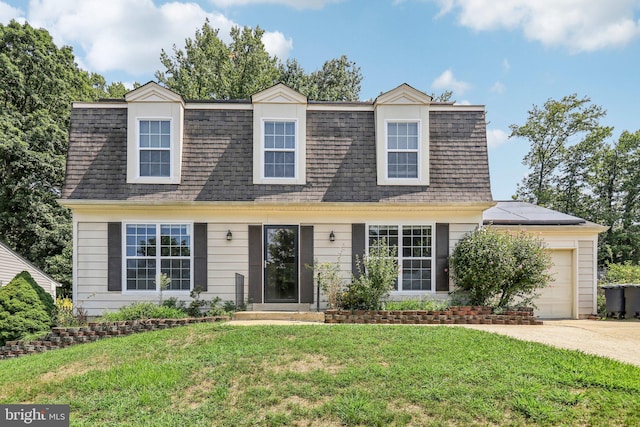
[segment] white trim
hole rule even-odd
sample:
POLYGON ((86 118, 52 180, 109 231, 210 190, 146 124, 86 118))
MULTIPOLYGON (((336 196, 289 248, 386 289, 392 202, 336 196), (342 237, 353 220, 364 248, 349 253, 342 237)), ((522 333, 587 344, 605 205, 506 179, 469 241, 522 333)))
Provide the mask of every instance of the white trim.
MULTIPOLYGON (((152 116, 148 117, 142 116, 135 117, 136 123, 136 170, 135 183, 173 183, 175 179, 175 151, 176 145, 174 141, 174 128, 173 117, 162 117, 152 116), (140 155, 142 148, 140 145, 140 121, 168 121, 170 127, 169 131, 170 145, 168 150, 170 157, 169 163, 170 165, 170 172, 169 176, 140 176, 140 155)), ((167 148, 155 148, 158 150, 167 151, 167 148)))
POLYGON ((422 141, 422 121, 419 119, 384 119, 384 129, 385 133, 384 137, 385 141, 385 151, 384 158, 385 168, 384 173, 387 184, 394 183, 401 183, 404 185, 421 185, 422 181, 421 161, 422 141), (415 178, 411 177, 404 178, 392 177, 394 178, 389 177, 389 139, 388 128, 390 123, 417 123, 417 128, 418 148, 414 150, 413 149, 399 150, 401 149, 391 150, 393 152, 402 152, 411 153, 415 152, 417 155, 417 175, 415 178))
POLYGON ((406 258, 409 259, 429 259, 431 262, 431 290, 392 290, 390 293, 391 296, 408 296, 431 295, 436 293, 435 261, 436 239, 436 227, 434 222, 425 222, 418 223, 415 221, 378 221, 374 222, 369 222, 365 223, 365 252, 369 253, 369 230, 371 226, 398 226, 398 238, 397 257, 399 268, 397 280, 399 289, 402 285, 402 266, 401 262, 405 258, 401 256, 403 232, 402 227, 409 226, 413 226, 420 227, 427 226, 431 228, 431 258, 406 258))
POLYGON ((300 156, 299 137, 299 128, 297 118, 276 118, 262 117, 260 122, 261 126, 260 131, 261 135, 260 158, 261 162, 260 167, 260 172, 261 180, 263 184, 275 183, 280 184, 295 184, 299 177, 299 168, 300 164, 299 160, 300 156), (294 149, 278 149, 274 148, 267 150, 265 142, 265 125, 267 122, 280 123, 294 123, 294 130, 295 134, 294 149), (294 165, 294 177, 269 177, 265 176, 265 157, 266 151, 281 152, 289 152, 293 151, 295 164, 294 165))
POLYGON ((76 109, 85 108, 90 108, 99 109, 97 108, 106 109, 127 109, 127 103, 123 100, 122 102, 118 101, 119 102, 72 102, 72 108, 76 109))
MULTIPOLYGON (((72 282, 72 300, 74 307, 75 314, 78 314, 77 311, 79 301, 78 300, 78 272, 79 268, 78 251, 78 221, 75 215, 72 215, 72 282)), ((108 264, 108 252, 107 254, 107 266, 108 264)))
POLYGON ((241 103, 215 103, 217 102, 207 103, 189 102, 185 105, 185 109, 190 110, 253 110, 253 104, 241 103))
MULTIPOLYGON (((160 227, 163 225, 187 225, 190 239, 190 253, 189 257, 190 267, 190 278, 189 290, 166 290, 162 291, 162 295, 177 296, 185 296, 190 294, 194 287, 194 268, 193 221, 171 220, 164 221, 162 220, 147 220, 143 219, 139 220, 121 221, 121 252, 122 256, 121 289, 121 294, 154 295, 159 296, 161 292, 159 288, 161 264, 161 259, 174 259, 160 256, 160 227), (127 289, 127 261, 129 258, 126 252, 127 240, 126 225, 152 225, 156 226, 156 275, 155 279, 156 283, 156 290, 133 290, 127 289)), ((140 259, 135 257, 131 257, 131 259, 140 259)), ((186 257, 178 257, 181 259, 186 259, 186 257)), ((146 259, 152 257, 142 257, 146 259)))

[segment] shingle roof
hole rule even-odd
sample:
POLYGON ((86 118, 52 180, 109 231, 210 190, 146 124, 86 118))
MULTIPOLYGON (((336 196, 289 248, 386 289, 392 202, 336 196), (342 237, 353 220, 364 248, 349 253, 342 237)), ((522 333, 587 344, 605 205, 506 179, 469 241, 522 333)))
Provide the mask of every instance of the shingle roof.
POLYGON ((484 111, 430 111, 430 186, 377 186, 376 181, 375 120, 373 111, 307 111, 307 168, 305 185, 253 185, 253 114, 252 110, 220 109, 186 109, 184 114, 183 159, 181 184, 126 184, 127 109, 126 104, 121 108, 76 108, 72 110, 66 181, 62 199, 153 201, 228 201, 345 202, 424 203, 491 202, 491 197, 487 153, 484 111))

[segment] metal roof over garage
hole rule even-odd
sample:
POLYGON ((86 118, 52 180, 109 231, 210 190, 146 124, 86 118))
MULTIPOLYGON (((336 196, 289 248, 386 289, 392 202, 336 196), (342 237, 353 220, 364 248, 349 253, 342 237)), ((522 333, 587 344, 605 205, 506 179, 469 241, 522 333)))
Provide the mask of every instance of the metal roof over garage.
POLYGON ((529 203, 518 201, 498 201, 496 205, 484 211, 483 216, 483 224, 506 225, 585 225, 589 222, 583 219, 529 203))

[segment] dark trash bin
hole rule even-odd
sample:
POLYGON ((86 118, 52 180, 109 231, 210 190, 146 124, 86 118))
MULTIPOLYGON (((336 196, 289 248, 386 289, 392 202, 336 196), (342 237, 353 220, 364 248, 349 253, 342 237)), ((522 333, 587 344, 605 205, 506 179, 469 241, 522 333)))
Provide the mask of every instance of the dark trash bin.
POLYGON ((624 288, 620 285, 606 285, 601 287, 605 291, 606 307, 606 317, 614 317, 618 319, 624 318, 625 314, 625 305, 624 288))
POLYGON ((625 310, 625 315, 627 318, 640 317, 640 285, 636 284, 629 284, 627 285, 623 285, 624 290, 625 310))

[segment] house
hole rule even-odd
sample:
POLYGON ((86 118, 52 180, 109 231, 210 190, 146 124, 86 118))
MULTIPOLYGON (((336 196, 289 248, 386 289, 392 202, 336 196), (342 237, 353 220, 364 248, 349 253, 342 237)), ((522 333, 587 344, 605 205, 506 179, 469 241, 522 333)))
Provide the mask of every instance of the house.
POLYGON ((310 310, 319 302, 310 265, 315 261, 339 263, 346 278, 357 271, 355 257, 364 253, 369 243, 383 237, 398 246, 400 271, 393 299, 427 295, 444 299, 451 288, 447 265, 448 255, 461 237, 483 224, 483 211, 495 205, 490 190, 484 107, 433 102, 430 96, 404 84, 367 102, 314 102, 281 83, 253 95, 249 101, 190 101, 152 82, 129 92, 123 100, 73 104, 66 178, 61 203, 73 210, 74 249, 73 300, 94 316, 137 301, 157 301, 160 296, 188 299, 190 290, 203 289, 202 297, 244 302, 255 310, 310 310), (159 290, 161 273, 172 279, 167 289, 159 290))
POLYGON ((38 285, 42 287, 45 291, 51 295, 54 300, 56 299, 56 289, 62 285, 36 267, 5 244, 0 241, 0 286, 6 285, 19 273, 26 271, 31 275, 38 285))

